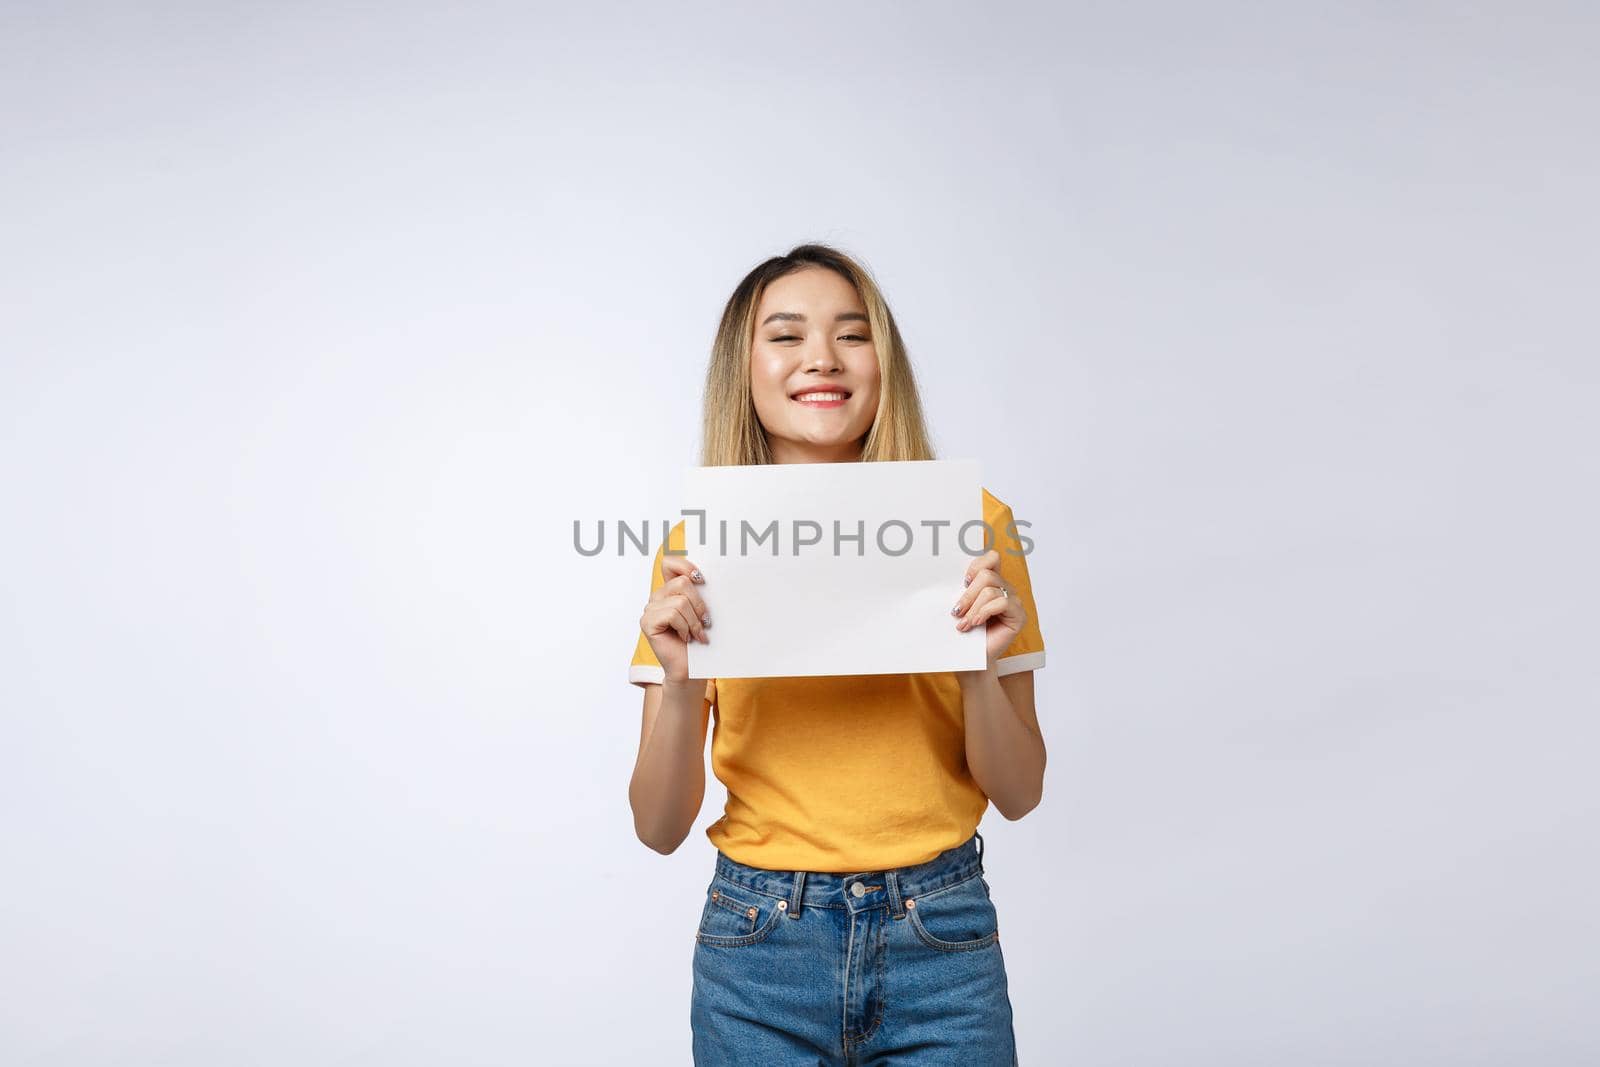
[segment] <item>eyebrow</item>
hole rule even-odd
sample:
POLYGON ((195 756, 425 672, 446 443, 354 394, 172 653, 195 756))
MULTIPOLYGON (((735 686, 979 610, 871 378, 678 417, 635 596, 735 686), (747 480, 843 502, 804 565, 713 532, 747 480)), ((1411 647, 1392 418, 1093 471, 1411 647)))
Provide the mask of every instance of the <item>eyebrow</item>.
MULTIPOLYGON (((761 322, 762 326, 775 321, 786 321, 803 322, 807 321, 806 316, 802 314, 793 312, 774 312, 761 322)), ((835 323, 849 321, 869 322, 868 316, 861 312, 848 311, 839 313, 835 318, 835 323)))

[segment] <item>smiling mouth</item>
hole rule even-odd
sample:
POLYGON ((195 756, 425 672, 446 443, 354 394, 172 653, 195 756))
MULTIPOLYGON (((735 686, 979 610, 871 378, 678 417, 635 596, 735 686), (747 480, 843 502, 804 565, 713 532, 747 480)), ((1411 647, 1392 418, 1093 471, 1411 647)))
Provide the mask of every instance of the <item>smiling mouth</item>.
POLYGON ((793 395, 790 399, 808 406, 826 408, 841 406, 851 395, 848 391, 840 390, 815 390, 793 395))

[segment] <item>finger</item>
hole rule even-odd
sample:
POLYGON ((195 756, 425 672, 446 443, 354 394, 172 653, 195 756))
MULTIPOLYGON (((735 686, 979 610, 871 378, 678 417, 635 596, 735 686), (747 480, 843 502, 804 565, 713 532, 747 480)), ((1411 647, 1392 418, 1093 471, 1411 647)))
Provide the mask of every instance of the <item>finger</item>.
POLYGON ((681 574, 662 586, 658 592, 661 599, 666 599, 675 595, 684 596, 690 601, 694 615, 709 626, 709 610, 697 590, 690 577, 681 574))
POLYGON ((658 603, 648 608, 640 622, 647 638, 662 634, 669 630, 673 631, 686 644, 690 639, 690 632, 687 621, 670 604, 658 603))
POLYGON ((674 606, 697 639, 703 643, 707 642, 703 623, 696 613, 688 597, 679 595, 666 601, 674 606))
POLYGON ((964 584, 970 585, 973 581, 976 573, 981 569, 993 569, 998 567, 1000 560, 1000 556, 997 550, 991 548, 982 555, 974 559, 967 567, 964 584))
POLYGON ((981 589, 987 587, 1003 588, 1004 584, 996 571, 989 569, 980 569, 971 579, 971 583, 958 599, 952 611, 952 615, 958 617, 966 613, 981 589))
POLYGON ((999 618, 1010 630, 1021 630, 1022 626, 1010 620, 1010 608, 1006 608, 1006 597, 996 597, 979 606, 973 614, 973 619, 965 625, 967 630, 989 630, 989 624, 999 618))
POLYGON ((1019 631, 1026 616, 1012 598, 995 597, 979 607, 975 613, 969 628, 984 626, 994 618, 1001 618, 1010 626, 1019 631))
POLYGON ((704 578, 697 566, 685 556, 668 555, 663 553, 661 569, 664 579, 670 581, 673 577, 686 576, 697 584, 703 584, 704 578))
POLYGON ((964 632, 972 628, 980 610, 985 605, 996 599, 1003 600, 997 589, 991 586, 984 586, 975 595, 972 604, 958 622, 957 629, 964 632))
POLYGON ((1022 632, 1022 624, 1027 621, 1027 614, 1014 598, 1002 597, 995 597, 979 609, 969 629, 977 630, 986 628, 997 619, 1014 635, 1022 632))

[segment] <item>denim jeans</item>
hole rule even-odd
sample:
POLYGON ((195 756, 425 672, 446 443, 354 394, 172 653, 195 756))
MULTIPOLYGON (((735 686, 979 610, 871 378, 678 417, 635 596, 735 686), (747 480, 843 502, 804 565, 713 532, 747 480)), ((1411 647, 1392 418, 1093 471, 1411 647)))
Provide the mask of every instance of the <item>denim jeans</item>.
POLYGON ((690 1016, 696 1067, 830 1067, 848 1065, 1014 1067, 1017 1062, 1007 978, 998 937, 997 916, 983 872, 981 835, 976 835, 924 863, 892 869, 846 874, 767 870, 736 863, 719 850, 696 937, 690 1016))

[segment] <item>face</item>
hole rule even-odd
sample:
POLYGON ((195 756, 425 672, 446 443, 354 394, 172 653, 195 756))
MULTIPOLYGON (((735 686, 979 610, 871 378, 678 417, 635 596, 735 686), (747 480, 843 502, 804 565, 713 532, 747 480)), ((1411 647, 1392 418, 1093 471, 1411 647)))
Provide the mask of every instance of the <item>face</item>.
POLYGON ((753 401, 777 463, 859 461, 864 438, 876 417, 880 387, 880 372, 866 308, 851 283, 830 269, 809 267, 769 283, 758 305, 750 365, 753 401))

